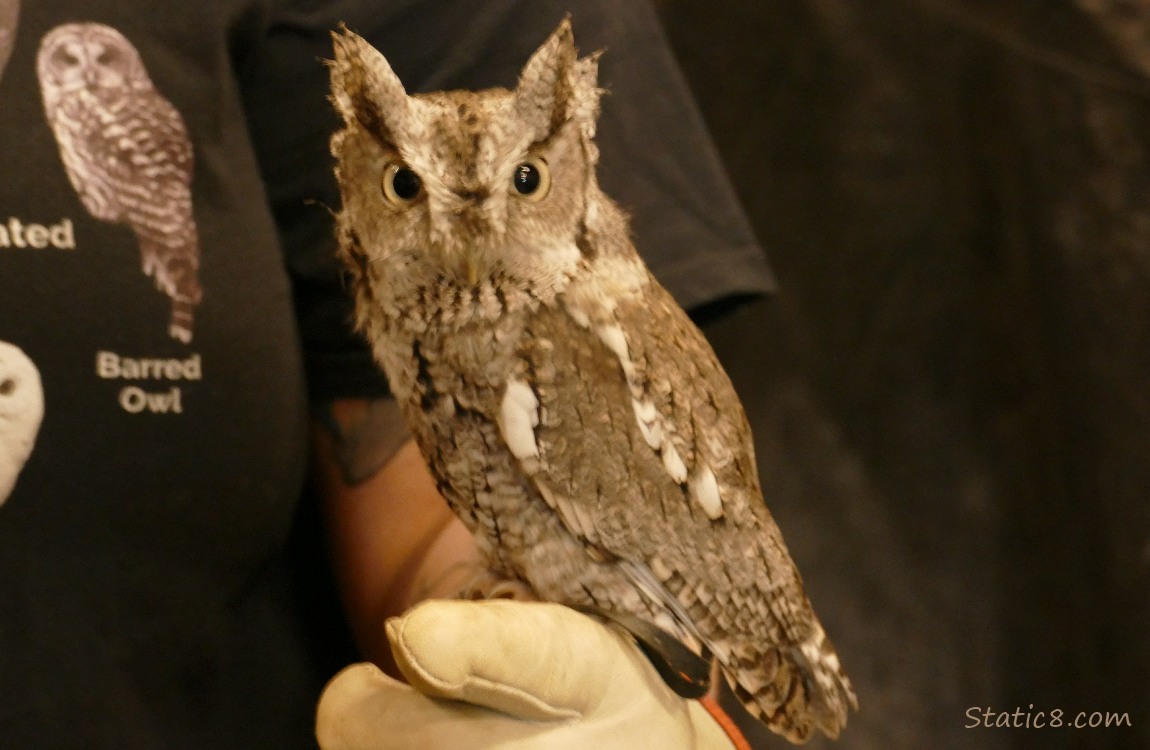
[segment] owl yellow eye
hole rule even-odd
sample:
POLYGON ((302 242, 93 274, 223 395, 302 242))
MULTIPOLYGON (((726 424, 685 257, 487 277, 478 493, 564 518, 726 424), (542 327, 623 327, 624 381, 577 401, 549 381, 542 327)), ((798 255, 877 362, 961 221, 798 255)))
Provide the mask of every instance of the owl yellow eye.
POLYGON ((382 181, 382 188, 385 198, 394 205, 401 207, 408 205, 420 197, 423 191, 422 181, 416 173, 408 167, 399 163, 392 163, 385 169, 382 181))
POLYGON ((549 169, 545 161, 538 157, 532 157, 518 165, 515 169, 512 180, 512 188, 516 194, 528 200, 533 202, 542 200, 548 193, 551 185, 551 177, 549 169))

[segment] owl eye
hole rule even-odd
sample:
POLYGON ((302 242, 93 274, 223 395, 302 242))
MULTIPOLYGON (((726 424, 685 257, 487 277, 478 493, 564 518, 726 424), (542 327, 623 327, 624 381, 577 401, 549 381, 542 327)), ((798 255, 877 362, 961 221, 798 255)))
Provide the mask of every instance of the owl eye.
POLYGON ((517 166, 513 174, 512 183, 512 189, 519 195, 530 201, 534 202, 542 200, 548 194, 551 184, 551 178, 550 171, 545 161, 538 157, 531 157, 517 166))
POLYGON ((423 191, 422 181, 414 171, 405 165, 397 163, 392 163, 385 169, 382 181, 382 188, 385 198, 394 205, 400 207, 407 206, 419 198, 423 191))
POLYGON ((78 65, 81 62, 77 56, 66 50, 61 50, 55 54, 56 60, 66 66, 71 67, 78 65))

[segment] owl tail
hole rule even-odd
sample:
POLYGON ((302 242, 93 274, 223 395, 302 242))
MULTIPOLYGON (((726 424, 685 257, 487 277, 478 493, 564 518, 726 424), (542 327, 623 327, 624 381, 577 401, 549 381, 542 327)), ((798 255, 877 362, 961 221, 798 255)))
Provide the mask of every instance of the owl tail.
POLYGON ((172 302, 172 310, 169 325, 169 335, 174 338, 186 344, 191 342, 194 329, 194 304, 183 298, 174 298, 172 302))
POLYGON ((184 343, 191 343, 194 329, 195 309, 201 298, 202 293, 193 269, 189 275, 184 277, 168 291, 171 301, 171 313, 169 323, 169 335, 184 343))
MULTIPOLYGON (((734 636, 696 596, 688 607, 681 600, 684 589, 681 578, 671 578, 665 583, 658 580, 647 566, 624 561, 619 563, 631 581, 652 605, 652 622, 682 642, 688 652, 713 656, 725 678, 729 706, 725 710, 747 714, 794 743, 803 743, 817 730, 835 739, 846 724, 848 710, 857 708, 857 700, 849 680, 842 670, 835 650, 809 607, 800 621, 809 623, 807 638, 776 646, 743 636, 734 636)), ((681 666, 689 661, 663 650, 663 658, 681 666)), ((634 628, 628 627, 643 642, 634 628)), ((690 693, 677 691, 688 698, 690 693)))
POLYGON ((154 279, 157 288, 171 299, 171 314, 169 320, 169 336, 185 343, 191 343, 194 329, 195 309, 202 297, 202 290, 198 279, 199 253, 197 239, 193 236, 168 243, 151 241, 141 236, 141 253, 143 260, 143 271, 154 279))
POLYGON ((849 680, 842 670, 835 650, 820 626, 816 622, 814 631, 803 643, 768 649, 768 653, 755 656, 739 654, 732 659, 720 660, 720 665, 735 696, 747 712, 796 745, 806 742, 817 729, 834 740, 846 724, 849 710, 857 710, 857 699, 849 680))
POLYGON ((729 731, 730 724, 754 747, 773 747, 776 741, 771 732, 780 734, 795 744, 805 743, 817 729, 834 740, 846 724, 848 708, 857 710, 857 700, 848 679, 840 669, 837 656, 820 628, 807 646, 794 648, 789 659, 780 659, 778 650, 768 659, 748 660, 751 665, 731 671, 716 657, 713 663, 708 650, 700 656, 673 635, 638 617, 590 606, 576 608, 620 626, 630 633, 668 687, 682 697, 700 699, 709 712, 729 731), (711 674, 714 663, 725 676, 725 680, 711 674))

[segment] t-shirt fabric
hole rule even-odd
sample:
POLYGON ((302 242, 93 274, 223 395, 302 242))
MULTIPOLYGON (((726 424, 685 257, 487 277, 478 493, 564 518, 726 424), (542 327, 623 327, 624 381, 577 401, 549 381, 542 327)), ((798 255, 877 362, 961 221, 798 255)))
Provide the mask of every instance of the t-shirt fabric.
MULTIPOLYGON (((0 505, 0 746, 18 748, 311 748, 312 709, 324 675, 315 675, 313 634, 303 624, 285 545, 305 482, 307 401, 387 393, 385 383, 348 321, 349 302, 334 257, 330 212, 338 203, 326 141, 337 120, 326 100, 330 31, 343 22, 383 50, 411 91, 514 84, 519 68, 564 15, 556 2, 216 0, 193 3, 111 0, 0 3, 0 350, 0 472, 15 483, 0 505)), ((649 8, 641 3, 588 2, 573 13, 576 38, 584 52, 604 47, 602 84, 609 89, 601 122, 602 182, 634 216, 634 233, 657 276, 688 306, 769 290, 772 279, 711 150, 649 8)))

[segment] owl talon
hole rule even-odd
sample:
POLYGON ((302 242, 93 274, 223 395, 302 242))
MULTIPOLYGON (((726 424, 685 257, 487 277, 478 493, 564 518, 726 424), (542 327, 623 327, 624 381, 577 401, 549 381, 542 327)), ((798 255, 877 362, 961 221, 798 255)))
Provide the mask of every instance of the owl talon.
POLYGON ((519 601, 537 601, 538 597, 527 583, 498 577, 488 571, 480 573, 460 591, 459 598, 467 600, 507 599, 519 601))

